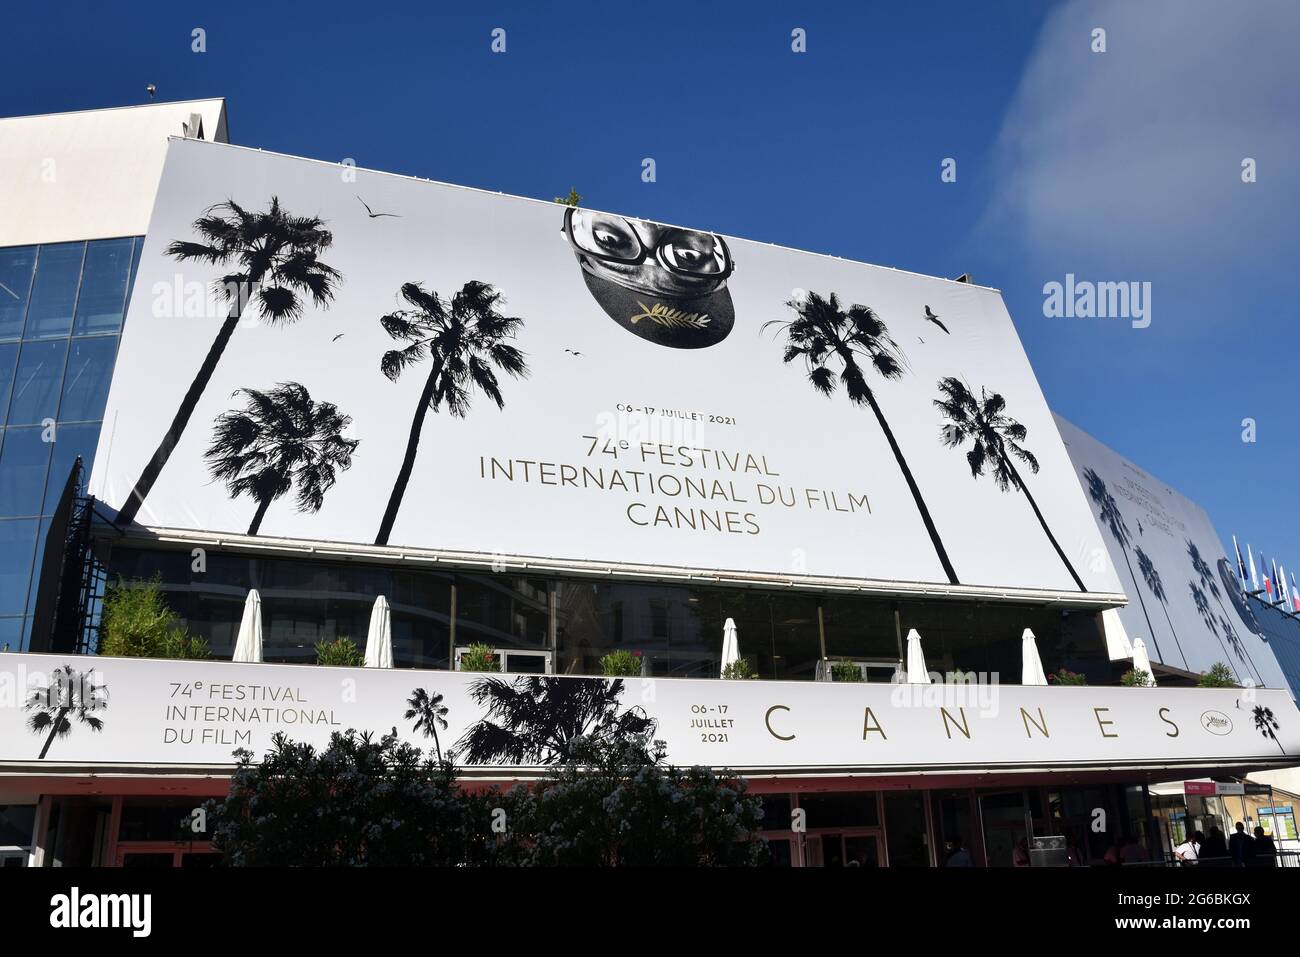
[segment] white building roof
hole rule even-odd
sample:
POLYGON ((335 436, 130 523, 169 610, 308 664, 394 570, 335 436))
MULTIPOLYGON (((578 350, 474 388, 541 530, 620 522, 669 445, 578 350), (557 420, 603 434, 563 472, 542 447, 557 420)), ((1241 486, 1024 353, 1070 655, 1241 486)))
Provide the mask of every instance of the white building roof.
POLYGON ((0 247, 41 243, 140 235, 146 231, 170 136, 182 136, 227 143, 227 123, 223 98, 147 104, 120 108, 42 115, 0 118, 0 247))

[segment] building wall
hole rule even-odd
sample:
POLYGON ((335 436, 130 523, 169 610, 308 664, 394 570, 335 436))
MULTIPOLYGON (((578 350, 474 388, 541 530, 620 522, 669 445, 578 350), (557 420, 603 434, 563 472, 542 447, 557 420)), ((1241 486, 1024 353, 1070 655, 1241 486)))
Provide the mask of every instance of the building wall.
POLYGON ((0 247, 141 235, 146 232, 163 165, 168 138, 199 134, 191 118, 198 116, 204 140, 227 142, 224 100, 212 99, 153 104, 115 109, 22 117, 0 118, 0 247))
POLYGON ((54 505, 78 455, 88 469, 94 456, 125 311, 170 136, 197 136, 222 142, 227 140, 224 100, 212 99, 73 113, 0 119, 0 649, 19 650, 29 646, 39 564, 54 505))

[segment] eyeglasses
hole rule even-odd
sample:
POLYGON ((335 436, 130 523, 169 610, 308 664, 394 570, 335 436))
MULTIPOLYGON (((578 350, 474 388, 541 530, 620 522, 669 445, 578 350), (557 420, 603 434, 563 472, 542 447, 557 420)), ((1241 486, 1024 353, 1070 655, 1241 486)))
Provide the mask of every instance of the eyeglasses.
POLYGON ((595 259, 628 265, 640 265, 653 254, 658 263, 671 273, 681 276, 721 281, 732 273, 734 265, 725 241, 719 235, 669 227, 659 227, 663 232, 653 250, 647 247, 632 222, 624 218, 570 207, 565 213, 564 230, 571 244, 578 250, 595 259))

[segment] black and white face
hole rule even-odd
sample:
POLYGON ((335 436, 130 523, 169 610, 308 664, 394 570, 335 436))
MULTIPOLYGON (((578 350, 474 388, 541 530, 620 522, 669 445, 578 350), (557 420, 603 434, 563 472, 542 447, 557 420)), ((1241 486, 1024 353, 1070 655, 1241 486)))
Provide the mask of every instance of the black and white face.
POLYGON ((724 340, 734 325, 734 313, 726 282, 734 267, 726 242, 719 235, 574 208, 566 209, 563 230, 577 260, 589 291, 607 314, 624 329, 645 340, 672 348, 691 349, 708 347, 724 340))
POLYGON ((574 208, 566 215, 566 232, 585 270, 626 287, 653 295, 678 298, 703 295, 718 288, 731 272, 730 254, 721 236, 574 208))

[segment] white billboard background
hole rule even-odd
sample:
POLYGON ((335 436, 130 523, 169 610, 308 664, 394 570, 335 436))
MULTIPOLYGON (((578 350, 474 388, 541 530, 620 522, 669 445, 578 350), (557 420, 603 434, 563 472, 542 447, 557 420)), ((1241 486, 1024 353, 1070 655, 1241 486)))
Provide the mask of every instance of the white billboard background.
POLYGON ((1250 681, 1268 687, 1288 688, 1287 681, 1236 581, 1234 557, 1229 557, 1205 510, 1059 416, 1056 421, 1087 496, 1130 601, 1118 612, 1129 639, 1143 638, 1152 660, 1196 673, 1207 671, 1216 662, 1228 663, 1240 682, 1250 681), (1103 503, 1107 494, 1113 505, 1103 518, 1103 503), (1117 514, 1116 533, 1111 527, 1112 516, 1117 514))
POLYGON ((210 478, 204 456, 217 416, 243 404, 232 392, 296 381, 353 418, 347 436, 361 440, 353 461, 316 513, 299 512, 290 494, 270 505, 259 534, 304 541, 372 544, 401 460, 427 367, 413 367, 392 383, 379 373, 380 357, 400 345, 380 327, 379 317, 402 307, 397 290, 413 280, 447 298, 470 279, 491 283, 505 296, 504 314, 525 319, 517 340, 532 373, 521 382, 501 375, 505 410, 478 394, 466 419, 430 412, 390 546, 654 566, 903 582, 948 583, 893 455, 870 409, 814 393, 801 362, 782 365, 783 339, 763 323, 791 318, 785 302, 804 289, 873 308, 905 355, 907 373, 896 381, 867 377, 909 463, 962 586, 1079 592, 1023 495, 971 476, 963 452, 942 446, 936 382, 949 375, 1002 394, 1042 467, 1036 476, 1019 467, 1053 534, 1092 594, 1122 591, 1000 295, 993 290, 729 238, 736 269, 728 283, 736 324, 725 340, 705 349, 668 348, 637 337, 609 318, 588 291, 562 226, 564 209, 557 205, 209 143, 173 140, 133 290, 90 487, 92 494, 118 509, 164 434, 224 318, 175 316, 176 299, 228 271, 168 257, 168 242, 196 239, 191 222, 226 198, 261 211, 275 195, 291 214, 322 216, 336 241, 322 259, 344 275, 327 310, 307 305, 300 321, 278 327, 246 321, 235 333, 137 520, 149 527, 244 533, 257 507, 210 478), (742 504, 568 487, 481 477, 480 458, 491 457, 733 480, 742 504), (778 476, 719 474, 640 460, 640 441, 748 454, 778 476), (638 517, 652 519, 657 505, 736 512, 741 533, 634 524, 626 511, 633 502, 645 503, 638 517), (796 507, 756 503, 757 481, 787 487, 799 498, 796 507), (619 460, 590 450, 585 434, 630 440, 619 460), (620 414, 620 405, 702 415, 701 422, 620 414), (826 507, 831 495, 841 508, 865 495, 871 510, 837 511, 826 507), (948 329, 947 334, 924 316, 927 305, 948 329))
MULTIPOLYGON (((614 706, 618 715, 633 709, 652 720, 673 764, 727 767, 747 772, 876 772, 994 768, 1161 767, 1292 763, 1300 745, 1300 716, 1285 692, 1271 690, 1187 689, 855 684, 624 678, 614 706), (1277 726, 1267 738, 1256 723, 1256 710, 1268 708, 1277 726)), ((31 730, 29 702, 35 689, 43 704, 51 698, 42 688, 63 689, 51 699, 56 705, 66 700, 66 688, 50 675, 69 660, 61 656, 0 654, 0 765, 31 767, 230 766, 237 746, 263 755, 278 730, 293 740, 323 746, 332 731, 398 732, 400 737, 432 752, 433 742, 416 733, 404 713, 415 688, 443 697, 448 727, 438 732, 444 754, 486 716, 486 708, 470 698, 471 685, 490 676, 455 672, 108 658, 72 659, 78 675, 95 674, 72 686, 104 706, 90 712, 103 723, 98 732, 73 715, 68 735, 51 739, 48 730, 31 730)), ((543 707, 519 724, 492 719, 513 732, 552 738, 543 707)), ((534 680, 557 687, 606 679, 553 676, 491 675, 516 687, 534 680)), ((512 766, 503 760, 485 760, 478 767, 512 766)))

